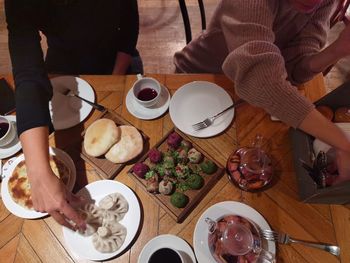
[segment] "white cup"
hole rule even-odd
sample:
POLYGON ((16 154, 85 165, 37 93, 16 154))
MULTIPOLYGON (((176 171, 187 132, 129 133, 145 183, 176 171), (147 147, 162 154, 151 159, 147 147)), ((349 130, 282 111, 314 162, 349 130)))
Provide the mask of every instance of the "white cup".
POLYGON ((132 88, 133 95, 135 100, 141 105, 145 107, 150 107, 156 104, 160 98, 161 88, 160 84, 156 79, 148 77, 142 77, 142 75, 138 74, 137 77, 138 79, 134 84, 132 88))
POLYGON ((7 129, 6 133, 1 137, 0 138, 0 147, 4 147, 9 144, 13 141, 16 135, 16 132, 14 127, 11 121, 10 122, 7 118, 0 116, 0 127, 3 129, 7 129), (5 124, 3 128, 2 122, 3 123, 5 124))
MULTIPOLYGON (((170 250, 176 254, 177 254, 178 257, 181 261, 181 263, 194 263, 190 257, 185 253, 181 251, 179 251, 173 248, 167 247, 162 247, 160 248, 153 252, 153 253, 150 258, 149 262, 152 262, 151 259, 153 254, 154 255, 157 251, 160 252, 158 251, 163 250, 165 249, 170 250)), ((154 261, 154 262, 158 262, 159 261, 154 261)), ((158 257, 157 259, 159 259, 158 257)))

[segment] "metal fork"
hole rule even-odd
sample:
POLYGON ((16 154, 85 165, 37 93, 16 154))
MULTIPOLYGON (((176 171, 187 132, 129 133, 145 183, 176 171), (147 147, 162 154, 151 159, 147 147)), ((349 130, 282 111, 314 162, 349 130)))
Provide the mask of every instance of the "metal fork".
POLYGON ((107 109, 103 106, 97 103, 93 102, 92 102, 81 97, 72 91, 68 89, 63 92, 60 92, 64 95, 70 97, 74 97, 78 98, 83 101, 90 105, 94 108, 97 109, 97 110, 102 112, 106 110, 107 109))
POLYGON ((288 244, 297 243, 316 248, 326 251, 338 257, 340 254, 340 248, 337 246, 329 244, 323 243, 318 243, 310 242, 299 240, 292 238, 287 234, 283 233, 279 233, 275 231, 269 230, 262 230, 262 235, 264 239, 277 242, 281 244, 288 244))
POLYGON ((213 124, 214 120, 227 111, 235 107, 244 102, 243 100, 239 100, 235 103, 234 103, 220 112, 215 115, 211 117, 209 117, 200 122, 196 123, 192 125, 192 128, 197 131, 208 127, 213 124))

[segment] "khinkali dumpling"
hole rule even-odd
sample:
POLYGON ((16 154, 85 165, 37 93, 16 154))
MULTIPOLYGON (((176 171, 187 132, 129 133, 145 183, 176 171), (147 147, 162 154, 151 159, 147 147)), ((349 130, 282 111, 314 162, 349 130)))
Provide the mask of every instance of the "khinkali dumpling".
POLYGON ((103 209, 104 209, 103 216, 104 223, 105 222, 120 221, 128 211, 128 203, 127 201, 122 194, 118 193, 113 193, 103 198, 99 203, 99 207, 103 209))
POLYGON ((92 238, 92 242, 96 250, 103 253, 110 253, 114 252, 120 248, 124 242, 127 232, 126 228, 122 225, 119 223, 115 222, 112 224, 105 224, 97 229, 97 232, 93 234, 92 238))
POLYGON ((86 230, 84 231, 80 230, 78 231, 81 235, 85 236, 89 236, 95 233, 100 226, 101 226, 103 218, 103 214, 101 209, 99 209, 96 205, 92 203, 87 203, 89 204, 85 204, 79 211, 79 215, 80 213, 84 219, 86 223, 86 230))

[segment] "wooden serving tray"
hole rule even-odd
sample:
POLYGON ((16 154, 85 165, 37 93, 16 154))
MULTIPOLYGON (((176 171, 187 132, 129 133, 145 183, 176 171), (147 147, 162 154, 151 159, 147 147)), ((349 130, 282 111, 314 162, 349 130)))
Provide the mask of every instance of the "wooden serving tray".
MULTIPOLYGON (((203 154, 203 160, 200 162, 207 160, 211 160, 216 164, 218 168, 216 172, 209 175, 202 172, 198 173, 204 178, 204 184, 202 188, 198 190, 187 190, 183 193, 189 197, 189 201, 184 208, 178 208, 172 205, 170 201, 171 195, 165 195, 157 193, 158 194, 149 193, 146 188, 146 180, 139 177, 133 173, 133 167, 127 172, 146 192, 150 194, 155 201, 172 217, 176 220, 177 224, 181 222, 186 218, 199 202, 209 191, 221 177, 224 173, 225 169, 218 163, 212 158, 192 140, 177 129, 173 129, 160 140, 154 147, 162 152, 166 152, 168 148, 167 139, 170 134, 175 131, 185 140, 192 142, 192 147, 196 149, 203 154)), ((148 152, 138 161, 148 163, 148 152)))
MULTIPOLYGON (((94 167, 102 178, 107 179, 112 179, 127 165, 134 163, 138 158, 146 153, 149 149, 149 145, 148 140, 150 138, 141 131, 138 131, 142 134, 144 144, 142 153, 138 156, 131 160, 125 163, 116 164, 108 160, 103 156, 99 157, 94 157, 90 156, 86 153, 82 142, 81 146, 81 152, 80 157, 94 167)), ((128 122, 116 113, 112 111, 107 110, 101 114, 96 120, 103 118, 111 119, 118 125, 127 125, 134 126, 128 122)), ((81 134, 83 138, 86 130, 81 134)))

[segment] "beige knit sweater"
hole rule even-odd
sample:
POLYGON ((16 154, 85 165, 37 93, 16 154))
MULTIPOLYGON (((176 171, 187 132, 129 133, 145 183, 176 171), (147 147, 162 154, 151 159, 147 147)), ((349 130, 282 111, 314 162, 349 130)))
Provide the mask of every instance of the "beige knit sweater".
POLYGON ((206 32, 201 35, 186 46, 182 51, 175 54, 174 62, 180 72, 198 72, 224 73, 234 82, 237 95, 255 106, 262 107, 269 113, 277 117, 286 123, 294 127, 298 127, 305 117, 313 109, 314 105, 298 93, 294 85, 299 84, 311 79, 316 73, 306 68, 300 70, 300 63, 302 59, 318 52, 324 47, 329 26, 329 19, 337 4, 337 0, 325 0, 314 12, 307 14, 297 12, 290 4, 288 0, 222 0, 216 10, 206 32))

